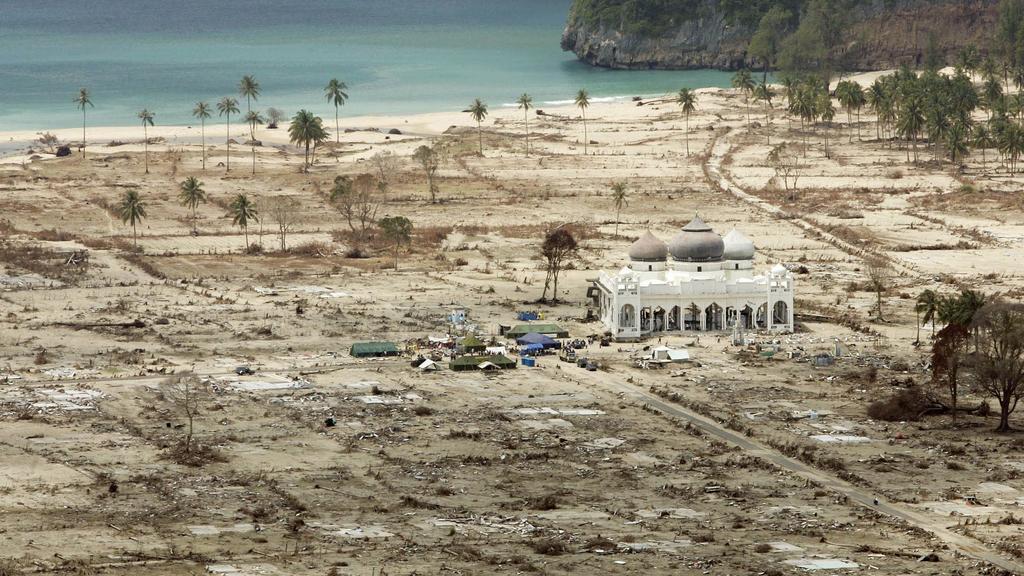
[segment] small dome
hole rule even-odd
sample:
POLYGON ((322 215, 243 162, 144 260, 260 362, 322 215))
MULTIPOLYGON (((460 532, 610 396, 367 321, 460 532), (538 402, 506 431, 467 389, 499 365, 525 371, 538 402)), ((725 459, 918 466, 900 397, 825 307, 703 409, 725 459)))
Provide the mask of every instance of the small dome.
POLYGON ((741 232, 734 227, 723 239, 724 245, 724 260, 750 260, 754 259, 755 249, 753 242, 741 232))
POLYGON ((665 243, 648 231, 643 234, 637 241, 632 244, 628 252, 630 260, 635 261, 646 262, 665 261, 668 253, 668 249, 665 243))
POLYGON ((674 260, 682 262, 705 262, 721 260, 724 252, 724 243, 722 238, 711 229, 698 215, 688 224, 669 242, 669 250, 674 260))

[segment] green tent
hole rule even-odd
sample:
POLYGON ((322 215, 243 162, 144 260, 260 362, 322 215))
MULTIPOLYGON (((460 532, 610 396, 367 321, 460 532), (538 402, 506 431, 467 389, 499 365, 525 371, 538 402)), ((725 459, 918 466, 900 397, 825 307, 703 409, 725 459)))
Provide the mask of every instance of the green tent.
POLYGON ((567 330, 555 324, 522 324, 514 327, 506 333, 506 337, 510 339, 517 339, 528 334, 533 333, 542 334, 554 338, 568 338, 569 334, 567 330))
POLYGON ((518 366, 515 361, 502 355, 481 355, 477 356, 462 356, 451 361, 449 365, 450 369, 454 371, 467 371, 478 370, 482 364, 489 363, 494 365, 501 369, 514 369, 518 366))
POLYGON ((468 353, 483 352, 487 347, 485 343, 474 335, 468 335, 459 342, 459 348, 463 351, 468 353))
POLYGON ((377 357, 398 356, 400 351, 396 344, 392 342, 382 341, 376 341, 372 342, 358 342, 353 344, 351 348, 351 355, 358 358, 377 357))

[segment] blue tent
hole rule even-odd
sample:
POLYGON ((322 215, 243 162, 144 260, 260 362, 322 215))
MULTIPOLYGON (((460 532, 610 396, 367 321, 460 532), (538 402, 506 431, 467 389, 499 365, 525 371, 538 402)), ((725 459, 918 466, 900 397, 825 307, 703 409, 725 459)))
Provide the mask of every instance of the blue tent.
POLYGON ((527 344, 521 348, 521 353, 525 355, 540 352, 544 350, 543 344, 527 344))
POLYGON ((529 333, 517 339, 517 343, 522 346, 534 344, 538 344, 545 348, 555 348, 559 346, 559 342, 556 340, 548 336, 537 333, 529 333))

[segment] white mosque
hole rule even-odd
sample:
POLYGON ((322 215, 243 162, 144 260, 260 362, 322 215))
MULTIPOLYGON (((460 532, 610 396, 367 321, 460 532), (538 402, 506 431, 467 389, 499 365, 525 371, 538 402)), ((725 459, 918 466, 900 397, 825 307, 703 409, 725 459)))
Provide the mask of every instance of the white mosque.
POLYGON ((735 228, 723 238, 697 216, 666 244, 648 231, 629 248, 629 265, 615 273, 601 272, 589 292, 599 310, 599 318, 616 340, 633 340, 655 335, 695 331, 757 330, 792 332, 794 324, 794 283, 792 275, 784 266, 777 265, 761 275, 754 272, 755 248, 753 242, 735 228))

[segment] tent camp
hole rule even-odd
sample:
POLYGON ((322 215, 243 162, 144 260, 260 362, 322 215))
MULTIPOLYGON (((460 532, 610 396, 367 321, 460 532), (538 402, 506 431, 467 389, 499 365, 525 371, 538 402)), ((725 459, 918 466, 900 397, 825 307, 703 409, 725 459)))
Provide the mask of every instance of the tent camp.
POLYGON ((374 342, 358 342, 353 344, 350 352, 353 357, 361 358, 376 357, 398 356, 400 351, 395 343, 384 341, 376 341, 374 342))
POLYGON ((452 360, 449 364, 449 368, 454 371, 469 371, 482 369, 481 367, 486 364, 492 365, 500 369, 516 369, 516 362, 504 356, 498 355, 491 356, 463 356, 452 360))
POLYGON ((440 369, 440 366, 435 362, 429 359, 424 359, 423 362, 418 365, 418 369, 425 372, 436 371, 440 369))
POLYGON ((459 342, 458 347, 459 351, 465 353, 475 353, 484 351, 487 347, 486 344, 474 335, 468 335, 459 342))
POLYGON ((513 327, 505 333, 506 337, 513 339, 517 339, 531 333, 536 333, 548 336, 554 338, 568 338, 569 334, 567 330, 555 324, 522 324, 513 327))
POLYGON ((538 333, 530 333, 516 339, 517 343, 521 346, 526 346, 539 344, 544 348, 555 348, 559 347, 559 342, 551 337, 538 333))

